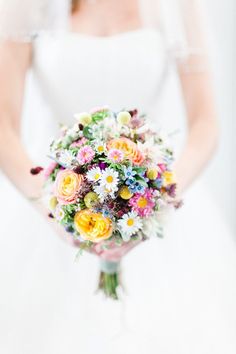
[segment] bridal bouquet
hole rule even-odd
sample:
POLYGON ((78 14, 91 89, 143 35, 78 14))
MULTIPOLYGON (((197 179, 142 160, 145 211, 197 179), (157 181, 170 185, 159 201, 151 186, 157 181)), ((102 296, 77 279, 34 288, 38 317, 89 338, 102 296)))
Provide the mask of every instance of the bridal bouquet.
POLYGON ((114 112, 105 107, 88 112, 75 115, 76 123, 71 127, 62 127, 60 137, 52 142, 50 148, 50 157, 53 161, 45 171, 51 195, 50 200, 51 216, 69 232, 81 250, 87 250, 98 255, 101 261, 101 268, 99 288, 103 290, 107 296, 118 299, 117 291, 119 286, 119 268, 120 260, 124 254, 136 244, 153 236, 162 236, 161 215, 165 212, 167 207, 176 206, 175 193, 176 185, 171 167, 173 160, 173 153, 160 133, 152 131, 145 117, 138 114, 137 110, 114 112))

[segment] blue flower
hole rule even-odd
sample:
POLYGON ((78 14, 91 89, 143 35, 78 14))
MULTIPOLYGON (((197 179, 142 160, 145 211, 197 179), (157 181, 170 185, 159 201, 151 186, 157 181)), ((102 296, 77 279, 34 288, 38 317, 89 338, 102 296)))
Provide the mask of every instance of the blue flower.
POLYGON ((129 179, 130 178, 131 178, 136 175, 136 172, 132 170, 132 167, 124 167, 124 173, 125 177, 129 179))
POLYGON ((131 177, 132 178, 128 178, 125 183, 126 183, 126 185, 130 186, 135 184, 136 182, 136 180, 135 179, 131 177))
POLYGON ((142 194, 145 190, 145 187, 142 185, 138 183, 136 183, 136 190, 137 192, 142 194))
POLYGON ((129 189, 131 193, 136 193, 137 189, 137 188, 135 184, 131 185, 130 184, 129 189))
POLYGON ((108 210, 104 209, 103 208, 102 213, 104 217, 109 217, 110 216, 110 212, 108 210))
POLYGON ((156 188, 161 188, 163 183, 163 182, 162 178, 158 178, 152 183, 154 184, 156 188))

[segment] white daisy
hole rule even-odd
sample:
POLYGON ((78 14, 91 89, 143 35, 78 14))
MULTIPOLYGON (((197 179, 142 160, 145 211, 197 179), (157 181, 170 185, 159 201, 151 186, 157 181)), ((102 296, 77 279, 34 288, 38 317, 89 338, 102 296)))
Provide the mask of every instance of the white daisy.
POLYGON ((64 210, 62 209, 60 205, 58 205, 55 210, 54 215, 57 221, 60 221, 64 218, 65 214, 64 210))
POLYGON ((154 216, 147 218, 143 220, 143 228, 142 230, 144 235, 148 238, 153 237, 151 236, 161 237, 162 235, 163 229, 162 231, 162 226, 159 220, 160 218, 159 214, 155 212, 154 216))
POLYGON ((65 150, 60 153, 59 161, 62 166, 66 168, 70 168, 71 167, 73 163, 74 157, 71 151, 65 150))
POLYGON ((81 132, 79 129, 78 124, 75 124, 74 126, 67 131, 67 136, 72 138, 74 140, 78 138, 79 136, 80 138, 81 132))
POLYGON ((118 172, 117 172, 113 169, 109 167, 103 171, 101 179, 101 185, 105 186, 108 190, 110 190, 114 192, 118 190, 118 186, 119 178, 118 172))
POLYGON ((106 150, 106 145, 105 143, 101 141, 101 142, 96 143, 95 147, 95 151, 99 154, 101 154, 105 152, 106 152, 107 148, 106 150))
POLYGON ((123 240, 126 242, 128 242, 129 241, 131 236, 137 233, 142 227, 142 222, 141 220, 135 212, 130 212, 126 214, 118 221, 118 223, 117 224, 122 236, 123 240))
POLYGON ((95 188, 93 188, 96 194, 98 195, 100 202, 104 202, 104 201, 108 196, 112 198, 113 200, 115 197, 114 192, 113 190, 106 187, 105 185, 100 184, 96 186, 93 187, 95 188))
POLYGON ((96 182, 100 180, 102 176, 102 172, 100 168, 99 167, 95 167, 91 169, 87 172, 86 176, 89 181, 91 181, 96 182))

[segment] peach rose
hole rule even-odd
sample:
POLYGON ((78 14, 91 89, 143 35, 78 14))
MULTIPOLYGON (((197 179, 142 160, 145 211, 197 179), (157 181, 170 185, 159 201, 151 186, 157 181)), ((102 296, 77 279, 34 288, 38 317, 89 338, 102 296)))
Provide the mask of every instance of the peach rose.
POLYGON ((134 165, 140 165, 143 163, 144 159, 144 157, 140 150, 138 149, 136 144, 128 138, 122 137, 121 138, 113 139, 109 142, 108 141, 107 148, 108 150, 112 149, 116 149, 120 150, 124 153, 125 157, 132 161, 134 165))
POLYGON ((64 205, 71 204, 75 203, 77 198, 78 192, 80 190, 83 179, 83 176, 72 171, 70 170, 67 169, 63 170, 58 173, 56 178, 54 192, 55 190, 55 195, 60 203, 64 205))
POLYGON ((75 228, 80 234, 83 239, 91 241, 97 243, 103 240, 110 238, 113 230, 112 223, 111 219, 105 217, 100 213, 95 213, 88 209, 84 209, 76 213, 74 217, 74 224, 75 228))

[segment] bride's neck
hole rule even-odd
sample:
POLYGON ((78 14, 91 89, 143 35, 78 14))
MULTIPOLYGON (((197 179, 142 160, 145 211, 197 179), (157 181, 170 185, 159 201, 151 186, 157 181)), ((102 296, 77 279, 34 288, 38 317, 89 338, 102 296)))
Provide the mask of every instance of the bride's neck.
POLYGON ((127 0, 81 0, 78 7, 72 12, 71 23, 71 31, 100 36, 107 36, 121 32, 133 30, 142 27, 142 23, 140 14, 139 1, 141 0, 131 0, 127 2, 127 0))

